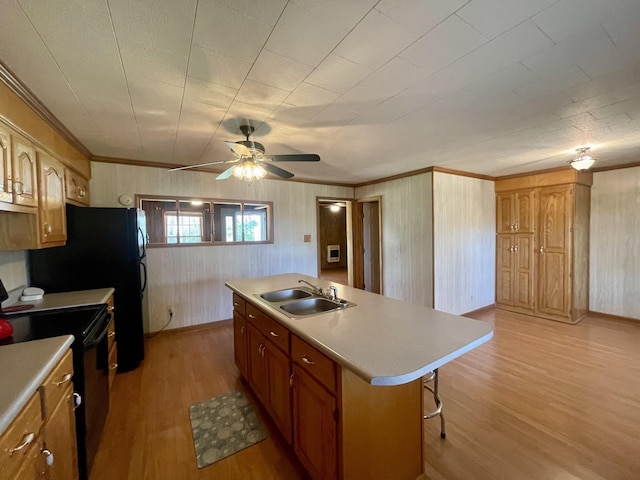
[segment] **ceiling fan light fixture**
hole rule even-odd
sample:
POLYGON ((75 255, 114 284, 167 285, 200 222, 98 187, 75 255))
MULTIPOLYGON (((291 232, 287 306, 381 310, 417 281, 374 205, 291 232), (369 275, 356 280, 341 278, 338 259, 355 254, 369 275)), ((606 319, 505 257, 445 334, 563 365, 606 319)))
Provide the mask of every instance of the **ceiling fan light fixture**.
POLYGON ((598 158, 590 152, 590 147, 584 147, 576 149, 577 154, 575 159, 569 162, 571 166, 575 169, 580 171, 589 169, 593 165, 598 158))
POLYGON ((232 170, 232 175, 239 179, 249 182, 262 179, 266 176, 267 172, 265 168, 254 160, 245 159, 232 170))

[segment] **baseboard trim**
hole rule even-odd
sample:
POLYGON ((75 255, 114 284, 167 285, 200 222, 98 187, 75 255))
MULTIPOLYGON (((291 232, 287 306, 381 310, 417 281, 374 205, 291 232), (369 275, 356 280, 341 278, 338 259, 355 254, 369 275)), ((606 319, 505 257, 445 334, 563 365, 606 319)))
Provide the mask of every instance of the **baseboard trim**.
POLYGON ((490 311, 496 308, 496 304, 491 304, 486 306, 485 306, 475 310, 468 312, 462 314, 462 316, 469 317, 467 316, 472 316, 485 313, 490 311))
POLYGON ((640 319, 630 317, 626 317, 610 314, 599 312, 593 311, 589 311, 588 316, 591 317, 596 316, 604 319, 622 321, 639 323, 640 319))
POLYGON ((184 333, 202 330, 206 329, 227 327, 233 324, 233 319, 226 319, 224 320, 210 322, 171 329, 148 333, 144 335, 149 338, 161 334, 175 334, 184 333))

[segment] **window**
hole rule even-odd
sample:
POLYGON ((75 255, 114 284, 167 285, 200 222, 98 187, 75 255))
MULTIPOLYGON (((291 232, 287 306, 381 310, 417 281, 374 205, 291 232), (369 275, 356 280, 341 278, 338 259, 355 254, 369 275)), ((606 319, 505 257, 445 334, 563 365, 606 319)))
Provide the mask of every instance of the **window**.
POLYGON ((182 199, 158 197, 138 196, 137 202, 146 213, 147 232, 150 246, 221 244, 262 243, 272 243, 272 202, 254 202, 201 199, 182 199))

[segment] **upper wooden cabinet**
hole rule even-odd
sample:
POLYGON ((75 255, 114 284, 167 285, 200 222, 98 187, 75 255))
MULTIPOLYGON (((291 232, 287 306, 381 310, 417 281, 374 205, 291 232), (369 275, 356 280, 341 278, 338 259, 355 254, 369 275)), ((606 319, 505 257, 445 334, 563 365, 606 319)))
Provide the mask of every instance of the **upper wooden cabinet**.
POLYGON ((13 179, 12 179, 14 198, 14 203, 24 206, 35 207, 38 205, 38 199, 35 148, 28 142, 16 136, 12 136, 12 163, 13 179))
POLYGON ((498 233, 533 233, 535 229, 534 207, 536 194, 535 190, 505 193, 501 193, 497 195, 497 219, 498 233))
POLYGON ((89 182, 87 178, 71 169, 65 167, 65 197, 67 202, 73 204, 80 206, 89 206, 90 202, 89 197, 89 182))
POLYGON ((510 178, 506 183, 496 182, 497 233, 496 242, 496 305, 501 308, 574 324, 588 313, 588 280, 589 222, 591 174, 567 172, 562 171, 555 174, 542 174, 522 177, 520 185, 510 178), (504 192, 504 188, 514 188, 522 185, 522 190, 504 192))
POLYGON ((37 155, 39 198, 39 227, 38 232, 40 245, 45 246, 63 245, 66 240, 66 216, 64 190, 64 168, 63 164, 46 153, 38 151, 37 155))
POLYGON ((11 151, 10 136, 8 132, 0 127, 0 202, 11 204, 13 203, 12 180, 11 155, 11 151))

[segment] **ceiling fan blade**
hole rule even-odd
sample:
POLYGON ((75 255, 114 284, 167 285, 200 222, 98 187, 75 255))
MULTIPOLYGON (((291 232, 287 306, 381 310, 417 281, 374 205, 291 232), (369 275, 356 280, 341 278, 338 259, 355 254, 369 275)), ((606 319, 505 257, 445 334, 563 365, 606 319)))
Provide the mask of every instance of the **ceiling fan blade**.
POLYGON ((229 178, 232 174, 233 170, 236 166, 237 165, 233 165, 220 174, 216 177, 216 180, 223 180, 229 178))
POLYGON ((286 179, 292 178, 295 175, 291 173, 274 165, 267 163, 262 163, 262 164, 267 171, 280 177, 286 179))
POLYGON ((185 166, 172 168, 168 170, 170 172, 189 169, 194 168, 207 166, 212 165, 220 164, 233 163, 237 162, 237 159, 233 159, 235 160, 225 161, 208 162, 206 163, 196 164, 185 166))
POLYGON ((285 154, 283 155, 269 155, 264 157, 276 162, 283 161, 312 161, 316 162, 321 160, 318 154, 285 154))
POLYGON ((244 145, 233 142, 227 141, 223 142, 231 149, 233 153, 239 156, 246 157, 251 157, 251 151, 244 145))

